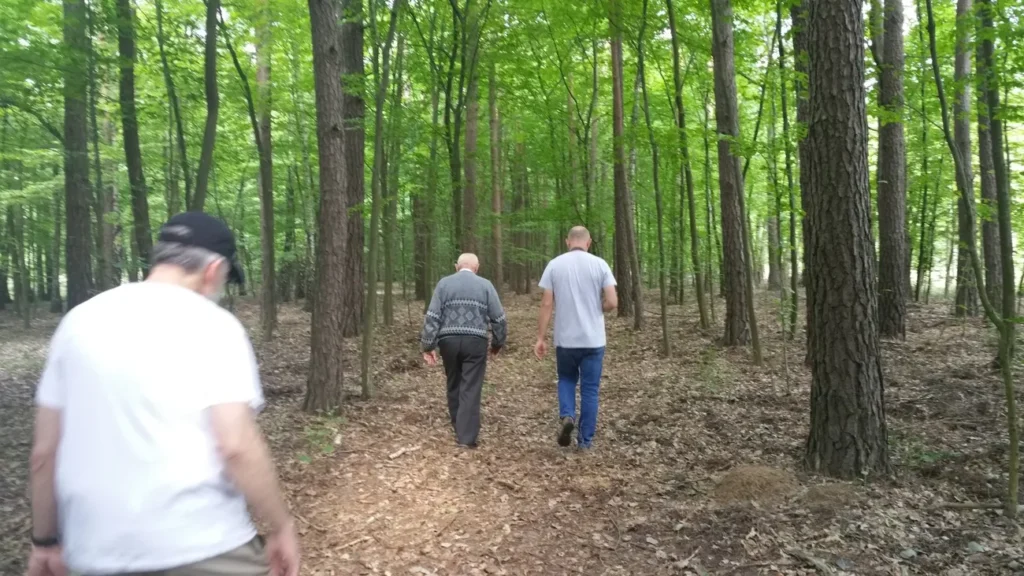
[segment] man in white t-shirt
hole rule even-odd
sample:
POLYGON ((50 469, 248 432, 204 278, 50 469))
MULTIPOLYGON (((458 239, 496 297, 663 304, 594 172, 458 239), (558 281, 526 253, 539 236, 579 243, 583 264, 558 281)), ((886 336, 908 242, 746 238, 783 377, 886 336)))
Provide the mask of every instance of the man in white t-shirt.
POLYGON ((62 576, 68 569, 83 576, 105 576, 156 572, 163 576, 297 576, 300 562, 296 529, 278 487, 275 469, 254 417, 264 404, 255 355, 244 328, 234 316, 216 304, 227 281, 242 283, 233 234, 222 221, 197 211, 173 216, 161 230, 152 255, 152 269, 146 281, 124 285, 98 295, 67 313, 54 335, 36 397, 37 413, 31 463, 32 543, 29 576, 62 576), (257 534, 246 507, 251 507, 271 529, 266 545, 257 534))
POLYGON ((544 290, 539 316, 535 354, 542 359, 547 350, 547 329, 554 311, 554 334, 558 380, 559 416, 558 444, 564 447, 569 445, 576 422, 576 390, 579 383, 580 397, 580 409, 577 444, 580 449, 589 449, 596 429, 599 388, 606 342, 604 312, 613 311, 617 306, 616 282, 609 266, 603 259, 588 253, 591 243, 590 233, 584 226, 576 226, 570 230, 566 242, 569 251, 549 261, 538 284, 544 290))

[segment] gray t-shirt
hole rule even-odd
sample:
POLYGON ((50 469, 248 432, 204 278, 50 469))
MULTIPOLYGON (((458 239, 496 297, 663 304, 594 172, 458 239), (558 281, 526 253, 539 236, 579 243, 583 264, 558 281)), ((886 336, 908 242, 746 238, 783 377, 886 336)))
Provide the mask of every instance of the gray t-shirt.
POLYGON ((605 260, 581 250, 572 250, 555 258, 548 263, 539 282, 541 289, 553 291, 555 304, 554 343, 556 347, 573 348, 597 348, 606 346, 606 340, 602 300, 602 292, 605 287, 617 285, 612 272, 605 260))

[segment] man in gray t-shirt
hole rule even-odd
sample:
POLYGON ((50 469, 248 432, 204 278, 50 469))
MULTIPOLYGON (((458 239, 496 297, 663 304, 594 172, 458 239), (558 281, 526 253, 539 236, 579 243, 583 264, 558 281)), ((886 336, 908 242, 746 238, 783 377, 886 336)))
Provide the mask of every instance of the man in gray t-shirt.
POLYGON ((571 230, 565 242, 570 251, 550 261, 544 271, 539 284, 544 291, 539 316, 535 353, 540 360, 547 352, 547 329, 556 306, 554 333, 558 377, 559 421, 558 444, 568 447, 576 422, 576 388, 579 383, 581 401, 577 445, 583 449, 589 448, 596 428, 599 389, 606 339, 603 313, 617 308, 616 282, 608 265, 604 260, 587 252, 591 244, 590 232, 585 228, 579 225, 571 230))

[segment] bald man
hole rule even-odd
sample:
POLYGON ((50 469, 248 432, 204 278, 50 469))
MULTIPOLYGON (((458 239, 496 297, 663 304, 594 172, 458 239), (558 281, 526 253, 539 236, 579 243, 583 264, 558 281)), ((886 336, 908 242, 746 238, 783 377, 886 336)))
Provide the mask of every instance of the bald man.
POLYGON ((566 240, 568 251, 549 262, 538 284, 543 292, 538 322, 538 332, 535 353, 538 358, 543 358, 547 351, 547 329, 556 306, 554 333, 558 382, 559 418, 557 440, 559 445, 565 447, 571 444, 574 428, 578 429, 577 448, 589 450, 596 428, 599 388, 606 342, 604 314, 617 308, 616 281, 606 261, 587 252, 591 245, 591 233, 584 227, 578 226, 571 229, 566 240), (576 397, 577 383, 580 391, 580 406, 578 427, 576 417, 576 397))
POLYGON ((491 332, 490 351, 492 356, 497 354, 505 344, 507 336, 506 316, 496 291, 491 282, 478 276, 479 261, 476 255, 467 252, 458 258, 455 273, 441 279, 435 289, 425 317, 421 339, 423 358, 431 367, 437 363, 439 349, 447 379, 447 396, 450 419, 459 445, 468 448, 477 448, 480 426, 480 402, 488 352, 488 326, 491 332))

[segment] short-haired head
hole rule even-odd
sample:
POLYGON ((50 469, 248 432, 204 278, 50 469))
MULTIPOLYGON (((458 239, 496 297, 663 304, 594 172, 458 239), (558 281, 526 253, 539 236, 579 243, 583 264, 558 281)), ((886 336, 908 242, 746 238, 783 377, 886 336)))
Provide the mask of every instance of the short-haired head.
POLYGON ((456 270, 468 269, 475 273, 479 271, 479 259, 474 253, 464 253, 459 256, 456 265, 456 270))
POLYGON ((592 241, 590 233, 586 227, 582 226, 574 226, 570 230, 566 239, 566 245, 569 249, 573 249, 577 248, 585 250, 589 250, 592 241))
POLYGON ((230 264, 224 256, 200 247, 171 242, 157 242, 153 247, 150 260, 151 264, 149 279, 177 284, 190 289, 216 301, 223 292, 228 279, 230 264))

